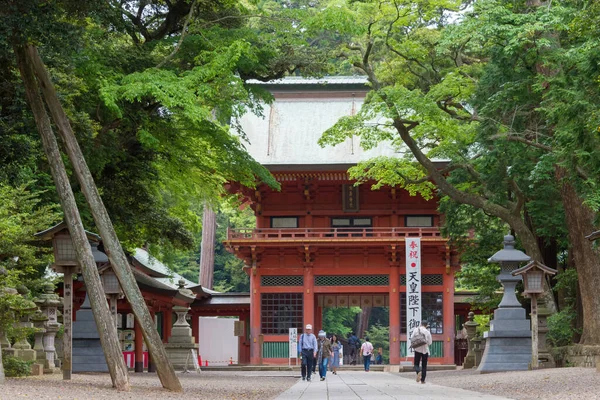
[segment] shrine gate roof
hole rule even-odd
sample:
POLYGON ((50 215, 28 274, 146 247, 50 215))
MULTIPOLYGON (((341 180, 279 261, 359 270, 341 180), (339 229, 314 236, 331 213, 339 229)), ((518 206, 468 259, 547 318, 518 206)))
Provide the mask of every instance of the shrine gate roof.
POLYGON ((399 156, 395 148, 389 143, 383 143, 371 150, 365 150, 360 147, 360 139, 356 137, 350 138, 338 145, 322 148, 318 143, 319 138, 342 117, 356 114, 360 109, 369 90, 366 78, 358 76, 348 77, 327 77, 319 79, 291 77, 269 82, 248 81, 260 85, 271 92, 276 100, 271 104, 264 104, 263 116, 257 116, 249 112, 238 121, 249 141, 245 146, 254 159, 268 168, 279 166, 301 166, 305 169, 307 165, 332 166, 352 165, 377 156, 399 156))

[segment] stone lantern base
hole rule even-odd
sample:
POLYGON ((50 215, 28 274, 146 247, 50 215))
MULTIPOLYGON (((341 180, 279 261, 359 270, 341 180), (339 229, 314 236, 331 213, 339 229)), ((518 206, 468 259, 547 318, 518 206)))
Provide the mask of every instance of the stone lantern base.
POLYGON ((192 330, 186 320, 186 317, 189 307, 176 306, 172 309, 177 315, 178 319, 172 328, 172 332, 167 344, 165 344, 165 351, 166 349, 168 359, 176 370, 186 370, 186 362, 188 369, 193 369, 194 364, 191 351, 193 348, 198 354, 198 344, 195 343, 195 339, 192 335, 192 330))
POLYGON ((490 323, 490 331, 484 333, 487 342, 481 362, 478 368, 478 373, 486 373, 510 371, 528 370, 531 362, 532 352, 532 345, 530 325, 530 321, 526 319, 524 308, 500 308, 494 311, 494 318, 490 323))

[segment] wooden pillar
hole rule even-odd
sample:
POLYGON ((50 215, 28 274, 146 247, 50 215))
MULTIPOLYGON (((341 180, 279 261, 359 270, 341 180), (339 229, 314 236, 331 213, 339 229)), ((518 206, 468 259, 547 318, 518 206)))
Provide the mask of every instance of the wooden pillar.
POLYGON ((444 351, 443 364, 454 364, 454 344, 456 329, 454 326, 455 322, 454 311, 454 275, 453 271, 449 270, 443 275, 443 327, 444 351))
POLYGON ((202 231, 201 252, 200 261, 199 282, 201 286, 212 290, 213 284, 214 263, 215 249, 216 215, 207 204, 204 208, 202 224, 202 231))
POLYGON ((398 265, 392 265, 390 269, 389 280, 389 311, 390 331, 389 344, 390 342, 389 351, 389 364, 400 364, 401 359, 400 354, 400 334, 401 330, 400 323, 400 296, 399 292, 400 282, 399 269, 398 265))
POLYGON ((168 339, 170 338, 173 324, 172 319, 172 308, 169 308, 163 311, 163 343, 168 343, 168 339))
POLYGON ((63 380, 71 380, 72 370, 72 340, 73 302, 73 281, 72 277, 73 273, 73 269, 69 267, 64 267, 63 304, 63 324, 64 328, 63 341, 63 360, 62 364, 63 380))
MULTIPOLYGON (((303 304, 303 310, 304 318, 303 322, 304 324, 302 331, 307 324, 315 325, 315 311, 314 284, 313 271, 312 267, 305 266, 304 269, 303 304)), ((313 330, 317 327, 313 326, 313 330)))
POLYGON ((252 268, 250 278, 251 300, 250 331, 250 363, 253 365, 259 365, 261 360, 261 344, 259 340, 259 336, 261 332, 261 320, 260 316, 261 306, 260 277, 257 268, 252 268))
MULTIPOLYGON (((156 366, 152 359, 151 354, 152 353, 148 352, 148 372, 156 372, 156 366)), ((156 322, 156 315, 155 311, 151 310, 151 314, 152 320, 156 322)))
POLYGON ((141 327, 136 317, 134 324, 134 333, 135 331, 134 346, 135 360, 134 369, 135 373, 144 371, 143 356, 143 341, 144 339, 142 333, 141 327))

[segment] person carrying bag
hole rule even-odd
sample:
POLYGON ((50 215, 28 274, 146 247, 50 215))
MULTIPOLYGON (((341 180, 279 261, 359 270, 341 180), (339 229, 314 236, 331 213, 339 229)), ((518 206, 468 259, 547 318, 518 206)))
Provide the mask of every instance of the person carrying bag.
POLYGON ((410 348, 414 350, 414 368, 417 375, 416 377, 416 381, 425 384, 427 368, 427 362, 429 354, 429 347, 432 343, 432 339, 431 334, 427 328, 429 324, 425 321, 423 321, 420 326, 414 329, 410 337, 410 348))

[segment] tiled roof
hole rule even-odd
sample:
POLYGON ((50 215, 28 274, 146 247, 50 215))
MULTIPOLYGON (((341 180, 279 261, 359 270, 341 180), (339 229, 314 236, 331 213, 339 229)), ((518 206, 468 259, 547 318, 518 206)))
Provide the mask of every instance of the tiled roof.
POLYGON ((369 82, 365 76, 328 76, 320 78, 311 78, 292 76, 266 82, 255 80, 248 80, 247 83, 261 85, 320 85, 318 84, 327 85, 336 85, 365 84, 369 82))

